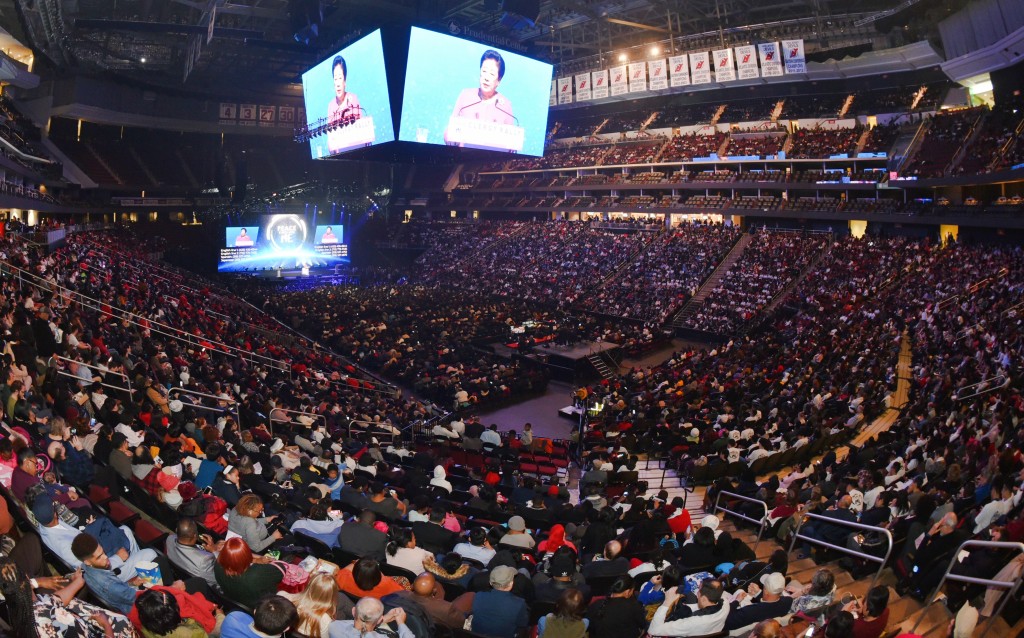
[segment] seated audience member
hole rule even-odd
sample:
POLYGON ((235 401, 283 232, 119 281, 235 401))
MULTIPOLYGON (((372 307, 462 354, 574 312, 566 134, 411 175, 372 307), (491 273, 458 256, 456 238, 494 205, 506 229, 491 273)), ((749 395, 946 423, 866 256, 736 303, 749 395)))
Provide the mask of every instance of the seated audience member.
POLYGON ((405 610, 400 607, 395 607, 385 614, 383 604, 377 599, 368 597, 360 599, 352 609, 353 620, 336 620, 329 625, 328 634, 329 638, 363 638, 381 633, 382 625, 386 625, 393 628, 387 630, 389 635, 397 634, 397 638, 415 638, 414 633, 405 625, 406 617, 405 610))
POLYGON ((528 530, 527 532, 525 521, 522 516, 511 516, 507 523, 507 533, 499 540, 499 545, 510 545, 527 549, 534 549, 536 542, 528 530))
POLYGON ((227 615, 221 627, 221 638, 279 638, 294 625, 297 619, 297 612, 293 603, 282 596, 274 596, 263 598, 255 607, 252 616, 244 612, 236 611, 227 615))
POLYGON ((494 556, 496 550, 493 549, 488 539, 486 530, 480 527, 476 527, 470 530, 468 542, 463 542, 456 545, 453 550, 464 558, 474 559, 483 565, 487 565, 494 556))
POLYGON ((820 610, 832 603, 835 590, 835 582, 833 574, 827 569, 823 568, 816 571, 812 578, 812 582, 805 586, 799 596, 794 600, 790 611, 794 613, 801 611, 806 612, 820 610))
POLYGON ((447 511, 444 507, 435 504, 430 511, 428 522, 414 522, 412 526, 413 532, 416 536, 418 544, 425 549, 437 554, 442 554, 450 551, 455 545, 458 538, 457 534, 444 527, 447 511))
MULTIPOLYGON (((113 571, 111 562, 97 540, 87 533, 80 533, 71 544, 71 552, 81 561, 84 578, 91 591, 106 605, 124 614, 129 613, 134 603, 135 597, 144 581, 140 576, 122 579, 118 572, 113 571)), ((173 586, 184 589, 184 584, 177 580, 173 586)))
POLYGON ((260 556, 255 556, 243 539, 235 537, 226 541, 218 556, 214 571, 216 581, 227 598, 248 607, 253 607, 263 596, 275 592, 283 577, 283 573, 281 569, 271 564, 271 560, 260 556))
POLYGON ((514 638, 520 629, 527 626, 529 619, 528 609, 525 601, 511 593, 516 570, 511 567, 502 565, 491 570, 489 580, 492 590, 474 593, 472 607, 472 631, 501 638, 514 638))
POLYGON ((227 503, 229 508, 234 508, 242 497, 240 486, 240 477, 238 468, 233 466, 228 466, 212 480, 211 485, 213 495, 220 497, 227 503))
POLYGON ((726 630, 731 631, 772 618, 782 617, 788 614, 793 602, 792 598, 785 593, 786 581, 784 575, 778 572, 762 575, 759 581, 761 586, 752 582, 745 591, 741 591, 733 602, 725 626, 726 630))
POLYGON ((560 598, 561 594, 569 589, 574 589, 580 592, 584 597, 583 605, 588 602, 590 590, 578 575, 576 562, 572 550, 565 549, 555 554, 549 562, 547 578, 542 573, 534 577, 536 599, 540 601, 555 602, 560 598))
POLYGON ((730 608, 723 599, 724 589, 721 581, 717 579, 705 579, 697 591, 697 605, 684 604, 676 606, 682 595, 676 586, 665 591, 665 600, 654 614, 647 631, 652 635, 685 637, 690 636, 701 636, 722 630, 730 612, 730 608), (673 620, 666 619, 671 611, 673 620))
MULTIPOLYGON (((136 576, 135 564, 145 561, 151 562, 157 559, 157 553, 151 549, 140 549, 131 530, 124 526, 117 528, 107 518, 99 518, 85 526, 85 530, 97 539, 104 551, 109 557, 113 569, 117 569, 119 578, 123 581, 128 581, 136 576)), ((44 543, 70 567, 76 568, 82 563, 71 548, 73 542, 81 532, 63 521, 56 515, 53 502, 45 495, 41 495, 33 502, 31 510, 39 523, 38 531, 44 543)))
POLYGON ((329 502, 323 501, 313 505, 310 509, 308 516, 297 520, 293 523, 290 529, 291 533, 299 533, 319 540, 331 548, 338 546, 338 534, 344 522, 341 512, 331 510, 329 502))
POLYGON ((583 565, 582 574, 586 578, 621 576, 629 570, 630 563, 628 559, 621 555, 622 547, 620 542, 615 539, 606 543, 602 553, 595 556, 593 560, 583 565))
POLYGON ((178 568, 195 577, 202 578, 212 587, 216 586, 216 580, 214 570, 217 559, 216 554, 224 547, 224 540, 214 543, 212 538, 207 534, 200 535, 195 522, 188 518, 181 518, 178 523, 175 534, 168 536, 165 546, 165 552, 169 560, 178 568))
POLYGON ((379 598, 404 589, 395 580, 383 574, 376 559, 369 557, 364 557, 338 570, 335 579, 341 591, 357 599, 365 597, 379 598))
POLYGON ((384 560, 388 538, 387 534, 375 528, 376 516, 372 510, 364 509, 357 518, 347 521, 339 530, 337 539, 339 547, 345 551, 361 557, 370 557, 380 560, 384 560))
POLYGON ((17 499, 30 506, 30 493, 34 494, 38 493, 39 488, 45 488, 44 493, 48 494, 58 503, 76 511, 86 510, 86 515, 91 509, 91 503, 77 492, 76 488, 59 484, 55 482, 43 482, 38 469, 39 461, 32 447, 24 447, 17 454, 18 466, 12 471, 11 484, 11 491, 17 499))
POLYGON ((546 635, 553 636, 587 636, 587 631, 590 621, 583 616, 586 608, 584 595, 577 589, 568 589, 561 594, 555 604, 555 612, 548 614, 538 619, 538 638, 546 635))
POLYGON ((281 531, 276 529, 272 531, 268 524, 273 522, 277 516, 263 517, 264 505, 262 499, 254 494, 246 494, 240 499, 235 507, 228 513, 228 530, 241 536, 255 553, 262 552, 284 537, 281 531))
POLYGON ((424 561, 434 557, 432 553, 417 546, 414 533, 407 528, 395 526, 390 529, 389 534, 390 539, 386 547, 386 558, 387 564, 403 568, 415 575, 425 572, 424 561))
POLYGON ((293 630, 304 636, 315 637, 326 636, 329 625, 335 620, 339 602, 339 590, 336 582, 330 574, 322 573, 316 573, 311 576, 304 590, 298 594, 283 593, 282 596, 292 601, 296 608, 298 618, 293 630))
POLYGON ((635 590, 634 579, 628 575, 621 575, 611 586, 607 597, 595 601, 588 607, 585 617, 590 621, 589 634, 591 638, 636 638, 645 628, 647 624, 644 608, 634 596, 635 590))
POLYGON ((445 600, 444 588, 431 573, 421 573, 413 582, 411 591, 398 591, 396 595, 413 601, 420 605, 436 623, 452 628, 462 628, 467 615, 452 603, 445 600))
POLYGON ((879 638, 886 628, 889 620, 889 588, 885 586, 874 586, 863 600, 855 600, 844 607, 844 611, 857 612, 857 616, 854 621, 851 634, 852 638, 879 638))
POLYGON ((140 631, 144 638, 205 638, 209 634, 195 619, 182 617, 177 601, 174 596, 162 591, 154 590, 147 590, 140 595, 135 602, 139 621, 140 631))
POLYGON ((135 631, 128 619, 124 616, 84 602, 75 596, 86 585, 82 573, 76 573, 65 586, 51 593, 34 592, 29 578, 12 561, 0 557, 0 591, 6 602, 10 622, 15 638, 30 638, 66 636, 84 637, 102 634, 106 638, 134 638, 135 631))

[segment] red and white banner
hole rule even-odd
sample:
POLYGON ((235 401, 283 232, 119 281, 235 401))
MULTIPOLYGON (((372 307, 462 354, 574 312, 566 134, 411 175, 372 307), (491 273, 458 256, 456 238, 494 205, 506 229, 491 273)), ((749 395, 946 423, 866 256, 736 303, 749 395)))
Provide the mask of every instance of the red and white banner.
POLYGON ((557 104, 557 100, 556 81, 552 79, 551 86, 549 96, 549 106, 554 106, 557 104))
POLYGON ((743 80, 759 78, 757 54, 756 47, 752 45, 743 46, 735 47, 735 54, 738 73, 738 79, 743 80))
POLYGON ((757 46, 759 54, 761 70, 762 77, 777 77, 783 75, 783 68, 778 42, 770 42, 768 43, 759 43, 757 46))
POLYGON ((219 112, 219 119, 222 121, 229 121, 234 122, 238 115, 238 105, 235 103, 220 103, 219 112))
POLYGON ((257 106, 252 104, 241 104, 239 108, 238 123, 241 126, 246 126, 253 127, 257 126, 257 121, 258 115, 257 110, 257 106))
POLYGON ((689 54, 691 83, 695 85, 702 84, 707 84, 711 82, 711 66, 710 57, 708 52, 701 52, 689 54))
POLYGON ((630 93, 647 91, 646 64, 642 62, 638 63, 632 63, 628 65, 629 75, 628 85, 630 93))
POLYGON ((259 105, 259 127, 273 127, 276 123, 276 106, 268 105, 259 105))
POLYGON ((590 72, 582 74, 575 75, 575 88, 576 100, 577 102, 588 101, 592 99, 592 89, 590 72))
POLYGON ((666 66, 666 61, 663 59, 648 61, 649 90, 660 90, 668 88, 668 82, 666 66))
POLYGON ((280 106, 278 109, 278 126, 285 127, 290 127, 295 125, 295 107, 289 106, 280 106))
POLYGON ((617 96, 622 95, 628 92, 627 70, 626 66, 619 66, 610 68, 610 80, 611 96, 617 96))
POLYGON ((782 47, 785 57, 785 69, 787 74, 797 74, 806 73, 806 64, 804 44, 803 39, 797 40, 782 40, 782 47))
POLYGON ((566 77, 564 78, 558 78, 557 82, 558 98, 558 104, 560 105, 572 103, 573 99, 572 88, 573 81, 572 77, 566 77))
POLYGON ((592 94, 592 98, 595 99, 607 98, 609 94, 609 90, 608 69, 591 72, 592 94))
POLYGON ((736 74, 733 57, 733 53, 731 48, 719 50, 714 50, 713 56, 715 67, 715 82, 734 81, 736 78, 736 74))
POLYGON ((670 84, 671 87, 678 87, 690 85, 690 73, 688 60, 688 56, 684 54, 683 55, 675 56, 669 58, 670 84))

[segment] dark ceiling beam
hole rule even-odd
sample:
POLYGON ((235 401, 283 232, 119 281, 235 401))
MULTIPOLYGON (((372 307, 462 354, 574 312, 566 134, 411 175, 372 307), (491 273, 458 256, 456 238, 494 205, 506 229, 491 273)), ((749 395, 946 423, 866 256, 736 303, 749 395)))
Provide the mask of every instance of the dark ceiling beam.
MULTIPOLYGON (((131 31, 147 33, 174 33, 190 35, 205 35, 207 31, 207 26, 120 20, 78 18, 74 22, 75 28, 97 30, 108 30, 131 31)), ((214 32, 215 37, 244 40, 264 37, 264 32, 255 30, 215 27, 214 32)))
MULTIPOLYGON (((261 8, 253 5, 247 5, 226 3, 217 7, 217 13, 228 14, 241 15, 249 17, 258 17, 266 19, 278 20, 284 17, 279 10, 261 8)), ((206 8, 206 3, 189 0, 171 0, 171 2, 188 7, 199 12, 203 12, 206 8)))

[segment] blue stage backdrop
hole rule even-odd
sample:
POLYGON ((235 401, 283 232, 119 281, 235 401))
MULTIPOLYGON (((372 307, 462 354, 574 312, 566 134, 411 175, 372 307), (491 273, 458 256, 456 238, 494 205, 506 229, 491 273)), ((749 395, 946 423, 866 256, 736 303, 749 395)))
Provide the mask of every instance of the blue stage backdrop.
MULTIPOLYGON (((373 120, 375 136, 372 145, 394 141, 394 133, 381 35, 381 31, 377 30, 329 57, 302 75, 304 101, 307 121, 311 128, 315 127, 320 119, 327 119, 332 105, 336 100, 334 76, 334 60, 339 55, 344 59, 347 72, 345 79, 346 107, 351 106, 351 112, 358 112, 361 118, 369 117, 373 120)), ((335 154, 366 145, 330 148, 327 134, 311 137, 310 144, 311 154, 314 159, 335 154)))
MULTIPOLYGON (((522 129, 522 148, 517 153, 542 157, 546 133, 552 65, 482 44, 414 27, 411 32, 399 134, 399 140, 442 145, 453 145, 450 131, 446 143, 446 133, 451 116, 459 115, 490 123, 503 124, 522 129), (497 83, 497 96, 489 100, 481 99, 478 90, 482 90, 481 60, 487 50, 496 50, 504 63, 504 74, 497 83)), ((497 134, 505 134, 505 130, 490 134, 485 130, 474 130, 481 138, 460 145, 502 151, 514 150, 502 142, 488 143, 497 134)))

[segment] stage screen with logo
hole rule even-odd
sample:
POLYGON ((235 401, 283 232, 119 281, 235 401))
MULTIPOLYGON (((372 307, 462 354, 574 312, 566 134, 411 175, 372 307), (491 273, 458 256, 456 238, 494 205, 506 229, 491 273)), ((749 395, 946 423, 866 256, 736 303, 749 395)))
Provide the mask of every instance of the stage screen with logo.
POLYGON ((546 135, 552 65, 486 45, 414 27, 411 31, 399 134, 399 139, 404 141, 501 151, 542 157, 546 135))
POLYGON ((311 156, 317 159, 368 146, 393 141, 394 135, 381 33, 377 30, 334 54, 302 75, 303 91, 306 115, 311 135, 310 142, 311 156))
POLYGON ((317 226, 304 214, 276 214, 262 216, 258 225, 227 227, 226 232, 226 247, 221 249, 218 270, 224 272, 298 271, 329 268, 348 261, 347 246, 344 242, 344 230, 342 224, 317 226))

